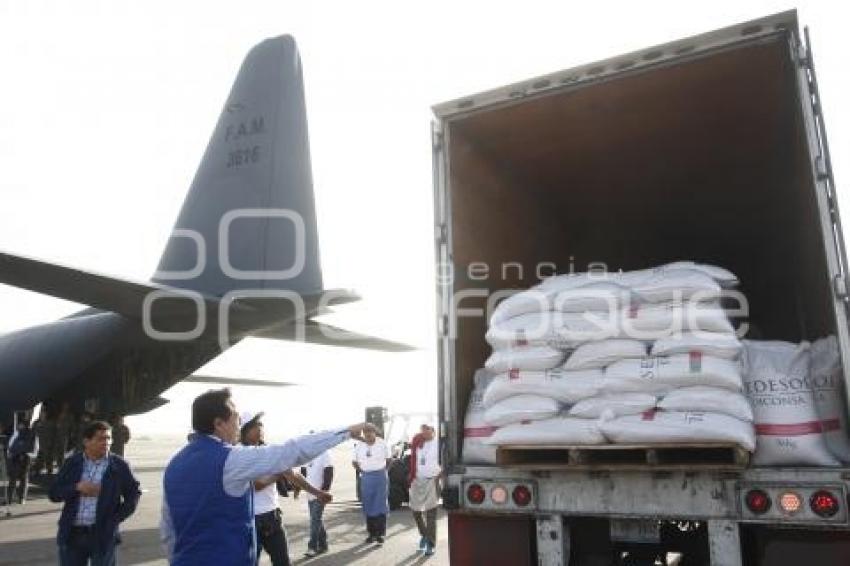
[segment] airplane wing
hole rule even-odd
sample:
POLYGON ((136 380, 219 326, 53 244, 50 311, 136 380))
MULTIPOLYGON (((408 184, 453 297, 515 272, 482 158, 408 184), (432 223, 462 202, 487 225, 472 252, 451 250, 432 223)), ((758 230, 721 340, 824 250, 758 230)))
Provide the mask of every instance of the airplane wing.
POLYGON ((417 349, 408 345, 350 331, 312 320, 308 320, 302 325, 295 323, 285 324, 251 333, 252 336, 262 338, 293 341, 300 341, 314 344, 366 349, 390 352, 407 352, 417 349))
MULTIPOLYGON (((132 319, 142 319, 145 298, 155 292, 175 297, 185 297, 187 291, 153 283, 142 283, 126 280, 43 261, 23 256, 0 252, 0 283, 13 286, 100 309, 115 312, 132 319)), ((181 299, 168 301, 168 315, 173 317, 194 316, 197 312, 197 307, 191 300, 181 299)), ((218 307, 218 300, 213 297, 202 297, 208 309, 218 307)), ((152 313, 160 313, 159 308, 156 304, 152 313)))
MULTIPOLYGON (((149 314, 157 330, 168 330, 170 324, 178 325, 186 319, 194 321, 198 308, 195 302, 186 298, 190 291, 155 283, 141 283, 82 270, 18 255, 0 252, 0 284, 6 284, 120 314, 130 319, 142 320, 146 298, 155 293, 164 298, 155 301, 149 314)), ((329 290, 317 293, 303 294, 291 292, 288 298, 279 291, 264 297, 234 295, 234 300, 228 307, 229 327, 239 332, 260 337, 287 340, 302 340, 310 343, 393 352, 401 352, 415 350, 410 346, 348 331, 314 321, 308 317, 329 313, 328 307, 357 301, 361 298, 350 290, 329 290), (306 317, 303 324, 296 319, 306 317)), ((191 290, 192 295, 202 298, 209 322, 217 319, 222 299, 191 290)))
POLYGON ((182 382, 188 382, 214 384, 231 385, 263 386, 266 387, 284 387, 297 385, 296 383, 280 381, 253 379, 224 377, 216 376, 206 376, 193 374, 183 379, 182 382))
MULTIPOLYGON (((154 320, 191 318, 196 316, 198 307, 194 301, 185 297, 201 297, 206 310, 213 318, 217 317, 221 301, 220 297, 206 295, 196 290, 187 290, 151 282, 143 283, 114 277, 0 251, 0 283, 109 311, 137 320, 143 319, 146 298, 155 293, 163 298, 152 302, 151 316, 154 320)), ((291 293, 291 299, 279 294, 262 297, 234 295, 234 300, 228 305, 229 317, 235 327, 245 329, 254 328, 298 315, 313 316, 328 312, 327 307, 359 300, 359 296, 348 290, 334 290, 306 295, 291 293), (295 308, 295 295, 304 307, 300 310, 295 308), (320 307, 323 296, 326 292, 328 296, 320 307)))

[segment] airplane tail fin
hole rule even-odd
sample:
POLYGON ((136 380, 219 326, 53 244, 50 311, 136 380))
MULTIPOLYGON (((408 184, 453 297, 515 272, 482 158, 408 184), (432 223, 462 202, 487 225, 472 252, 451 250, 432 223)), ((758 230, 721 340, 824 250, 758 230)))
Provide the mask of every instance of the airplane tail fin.
MULTIPOLYGON (((159 301, 155 310, 150 300, 154 293, 181 296, 180 290, 194 291, 209 318, 220 316, 222 305, 227 305, 228 327, 235 336, 257 335, 286 340, 300 339, 314 343, 405 352, 408 346, 341 330, 309 320, 328 311, 330 306, 358 300, 352 293, 324 290, 321 272, 301 62, 294 40, 289 35, 267 40, 254 47, 244 60, 209 142, 152 282, 134 282, 0 251, 0 282, 118 313, 130 319, 144 320, 147 307, 155 328, 169 330, 197 318, 197 308, 192 301, 159 301), (233 291, 238 298, 232 305, 220 299, 233 291), (298 295, 305 311, 299 312, 290 294, 298 295)), ((215 325, 206 325, 210 337, 217 337, 215 325)))
POLYGON ((301 62, 295 42, 289 35, 266 40, 253 48, 244 61, 222 111, 153 279, 157 283, 220 297, 229 291, 284 290, 300 293, 316 293, 324 289, 320 265, 301 62))

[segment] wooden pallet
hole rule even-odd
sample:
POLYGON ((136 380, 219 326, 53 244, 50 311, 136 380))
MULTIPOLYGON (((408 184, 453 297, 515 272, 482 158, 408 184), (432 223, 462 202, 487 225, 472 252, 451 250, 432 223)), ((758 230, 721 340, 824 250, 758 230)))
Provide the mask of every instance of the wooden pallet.
POLYGON ((740 470, 748 466, 750 454, 738 445, 713 443, 688 444, 682 443, 661 444, 611 444, 584 446, 566 445, 518 445, 500 446, 497 451, 497 464, 501 466, 528 469, 564 469, 661 470, 706 470, 729 469, 740 470))

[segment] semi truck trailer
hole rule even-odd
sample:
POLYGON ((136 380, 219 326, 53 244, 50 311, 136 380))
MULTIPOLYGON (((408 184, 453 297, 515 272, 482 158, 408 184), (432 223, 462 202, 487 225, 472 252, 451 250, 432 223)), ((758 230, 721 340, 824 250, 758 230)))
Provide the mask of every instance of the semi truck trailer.
POLYGON ((437 273, 440 431, 444 472, 443 505, 448 511, 450 556, 453 564, 738 564, 850 564, 849 468, 771 467, 681 462, 668 465, 590 466, 545 461, 483 465, 463 462, 464 415, 473 387, 473 376, 488 357, 486 310, 496 294, 529 287, 551 274, 588 269, 593 263, 627 271, 687 258, 724 267, 737 274, 748 305, 750 336, 795 342, 835 335, 841 351, 844 384, 848 376, 847 261, 808 29, 801 33, 794 10, 453 100, 435 106, 432 129, 437 273))

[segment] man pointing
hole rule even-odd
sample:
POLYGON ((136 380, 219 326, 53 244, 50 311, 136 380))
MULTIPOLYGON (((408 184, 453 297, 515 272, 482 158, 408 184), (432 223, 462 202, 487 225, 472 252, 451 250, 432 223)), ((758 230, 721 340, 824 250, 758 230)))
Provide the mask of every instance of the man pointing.
POLYGON ((325 451, 350 438, 360 438, 364 424, 295 438, 283 444, 260 446, 237 446, 240 427, 239 416, 228 389, 208 391, 196 398, 192 406, 192 425, 195 432, 189 443, 171 459, 165 471, 161 524, 161 537, 172 565, 220 564, 252 566, 256 565, 256 543, 251 482, 260 477, 278 474, 309 461, 325 451))

